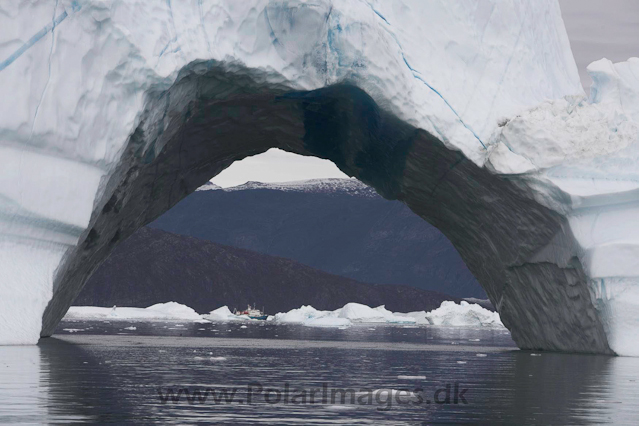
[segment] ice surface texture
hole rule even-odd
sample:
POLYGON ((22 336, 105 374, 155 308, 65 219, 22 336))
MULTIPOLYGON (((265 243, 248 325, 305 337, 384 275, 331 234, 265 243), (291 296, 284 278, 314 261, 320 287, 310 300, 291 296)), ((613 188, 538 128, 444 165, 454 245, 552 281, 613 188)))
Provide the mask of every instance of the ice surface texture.
POLYGON ((634 337, 639 303, 637 137, 639 63, 634 59, 619 65, 600 60, 589 67, 594 79, 591 99, 584 98, 557 1, 384 0, 322 1, 115 1, 44 0, 29 2, 5 2, 0 7, 0 325, 0 343, 35 343, 40 335, 50 335, 93 270, 121 240, 162 213, 236 160, 274 148, 328 159, 387 198, 400 200, 447 235, 483 286, 519 347, 584 352, 639 354, 634 337))

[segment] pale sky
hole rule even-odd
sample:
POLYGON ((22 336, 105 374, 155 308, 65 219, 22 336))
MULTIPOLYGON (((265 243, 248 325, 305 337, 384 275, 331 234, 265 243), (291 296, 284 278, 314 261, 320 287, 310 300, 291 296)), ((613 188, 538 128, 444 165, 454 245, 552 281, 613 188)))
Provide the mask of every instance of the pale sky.
MULTIPOLYGON (((586 71, 586 66, 593 61, 606 57, 614 62, 624 61, 633 56, 639 57, 639 0, 559 0, 564 20, 583 86, 588 94, 591 80, 586 71)), ((211 180, 216 184, 225 187, 240 185, 248 181, 271 182, 278 182, 319 178, 346 177, 331 161, 310 157, 305 157, 275 149, 272 149, 265 153, 236 162, 211 180)))

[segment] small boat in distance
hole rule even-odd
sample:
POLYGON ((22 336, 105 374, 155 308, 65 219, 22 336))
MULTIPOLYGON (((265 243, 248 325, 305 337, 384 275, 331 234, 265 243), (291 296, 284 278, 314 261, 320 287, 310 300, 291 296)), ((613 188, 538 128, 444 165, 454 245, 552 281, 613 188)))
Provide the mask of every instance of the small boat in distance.
POLYGON ((252 319, 261 320, 266 320, 268 316, 268 315, 264 314, 263 310, 260 310, 256 308, 255 303, 252 308, 250 304, 249 303, 246 310, 242 311, 238 311, 237 309, 234 309, 233 313, 236 315, 245 315, 252 319))

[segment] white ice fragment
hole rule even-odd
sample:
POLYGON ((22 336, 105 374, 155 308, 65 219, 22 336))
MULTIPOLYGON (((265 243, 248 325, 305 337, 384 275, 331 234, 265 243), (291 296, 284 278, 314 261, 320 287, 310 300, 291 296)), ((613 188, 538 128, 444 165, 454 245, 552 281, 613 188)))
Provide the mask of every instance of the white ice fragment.
MULTIPOLYGON (((97 319, 108 318, 112 321, 133 320, 173 320, 177 319, 198 321, 202 317, 190 307, 174 302, 166 302, 153 305, 147 308, 119 307, 108 308, 87 306, 71 306, 63 319, 97 319)), ((184 326, 180 324, 175 324, 178 326, 184 326)))
POLYGON ((490 311, 476 304, 471 304, 465 301, 461 301, 459 305, 451 301, 444 301, 439 308, 429 312, 413 313, 407 314, 415 317, 420 321, 426 320, 430 325, 447 326, 460 326, 465 327, 469 326, 476 327, 503 327, 498 313, 490 311))
POLYGON ((212 311, 208 314, 203 316, 203 318, 210 321, 216 322, 223 321, 221 322, 234 321, 246 321, 251 319, 247 316, 243 315, 242 316, 233 314, 228 307, 225 305, 212 311))

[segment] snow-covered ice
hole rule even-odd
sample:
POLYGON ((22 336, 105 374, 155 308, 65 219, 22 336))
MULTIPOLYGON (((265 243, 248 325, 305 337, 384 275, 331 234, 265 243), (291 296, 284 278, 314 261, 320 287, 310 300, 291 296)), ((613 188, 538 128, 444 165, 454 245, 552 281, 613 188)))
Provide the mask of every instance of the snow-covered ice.
MULTIPOLYGON (((429 312, 398 313, 389 311, 383 305, 374 308, 358 303, 348 303, 342 307, 332 311, 316 309, 308 304, 270 317, 270 321, 276 324, 300 324, 310 327, 329 327, 342 328, 357 324, 412 324, 468 327, 485 326, 503 326, 497 313, 463 301, 459 305, 454 302, 444 301, 441 307, 429 312)), ((204 319, 206 322, 255 321, 244 315, 234 315, 226 305, 205 314, 201 315, 190 307, 174 302, 154 304, 147 308, 123 307, 113 307, 109 308, 85 306, 71 306, 64 320, 87 320, 106 319, 118 321, 135 320, 187 320, 198 323, 204 319)), ((136 330, 135 326, 125 327, 125 330, 136 330)), ((184 326, 184 324, 175 324, 175 328, 184 326)))
POLYGON ((229 308, 225 305, 212 311, 208 314, 201 316, 205 319, 212 321, 246 321, 251 319, 248 316, 242 315, 236 315, 231 312, 229 308))
POLYGON ((285 313, 278 313, 273 316, 273 321, 277 323, 303 323, 320 318, 329 317, 337 317, 333 311, 320 311, 309 305, 304 305, 299 308, 293 309, 285 313))
POLYGON ((292 323, 310 326, 339 327, 350 325, 354 323, 367 324, 373 323, 378 324, 410 324, 456 326, 462 327, 493 326, 503 327, 498 313, 490 311, 476 304, 470 304, 464 301, 459 304, 445 300, 439 308, 429 312, 394 313, 389 311, 383 306, 374 308, 358 303, 348 303, 344 307, 331 311, 323 311, 307 305, 289 311, 285 313, 278 313, 274 316, 273 321, 281 324, 292 323))
POLYGON ((354 322, 371 323, 386 323, 409 324, 417 322, 413 318, 402 316, 398 316, 387 310, 382 306, 374 308, 358 303, 349 303, 339 310, 338 316, 341 318, 346 318, 354 322))
POLYGON ((64 318, 67 320, 74 319, 91 320, 98 319, 121 320, 172 320, 179 319, 197 321, 203 319, 196 311, 189 307, 175 302, 168 302, 156 304, 146 308, 124 307, 114 307, 110 308, 86 306, 72 306, 68 311, 64 318))
POLYGON ((439 308, 428 312, 423 311, 419 312, 413 312, 405 314, 415 319, 417 323, 444 326, 475 327, 504 327, 497 312, 493 312, 482 307, 476 304, 471 304, 465 301, 461 301, 460 304, 450 301, 444 301, 439 308))

